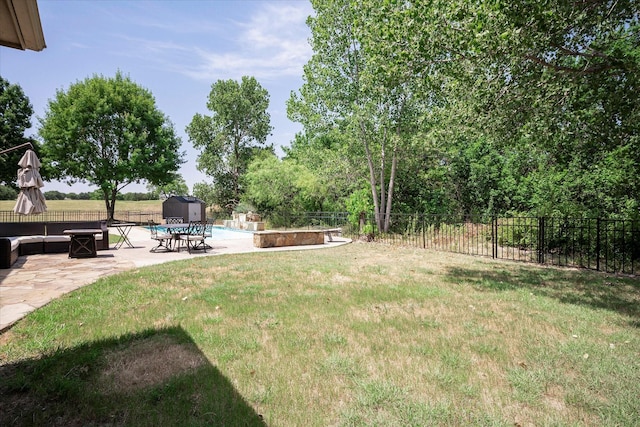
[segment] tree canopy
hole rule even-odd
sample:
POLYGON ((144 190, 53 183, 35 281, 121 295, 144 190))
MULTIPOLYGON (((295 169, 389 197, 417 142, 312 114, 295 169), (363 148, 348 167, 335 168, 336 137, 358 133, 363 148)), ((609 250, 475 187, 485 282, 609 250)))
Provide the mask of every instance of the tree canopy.
POLYGON ((305 167, 293 159, 281 160, 272 154, 267 154, 254 159, 250 164, 246 176, 247 190, 243 200, 256 207, 260 213, 267 215, 288 212, 322 211, 328 189, 319 178, 305 167))
MULTIPOLYGON (((21 87, 16 84, 12 84, 0 76, 0 151, 18 146, 30 140, 25 137, 25 131, 31 127, 31 117, 33 114, 33 109, 28 98, 24 93, 21 87)), ((0 183, 15 189, 17 188, 16 182, 17 164, 24 151, 17 150, 0 155, 0 183)), ((36 141, 31 141, 34 146, 36 141)))
POLYGON ((39 133, 43 141, 43 163, 48 163, 55 178, 64 179, 68 182, 87 182, 98 186, 102 192, 110 220, 113 220, 116 196, 120 190, 131 183, 145 181, 153 185, 160 186, 174 181, 178 169, 183 160, 183 153, 179 152, 181 141, 176 135, 172 124, 156 106, 154 98, 150 92, 118 72, 113 79, 97 75, 72 84, 67 91, 58 90, 54 99, 49 101, 45 117, 41 119, 39 133))
POLYGON ((312 137, 318 132, 328 132, 339 128, 351 136, 345 143, 359 145, 368 171, 367 179, 379 229, 388 230, 398 166, 405 158, 405 147, 410 141, 416 108, 421 99, 415 96, 414 79, 407 73, 397 73, 380 85, 385 76, 377 74, 377 68, 372 65, 370 52, 366 48, 366 37, 359 16, 362 11, 359 4, 342 1, 313 1, 316 15, 308 20, 312 33, 311 43, 315 53, 304 68, 304 84, 298 94, 292 94, 288 104, 289 117, 302 123, 312 137))
POLYGON ((196 114, 186 129, 189 139, 201 152, 198 157, 198 169, 212 177, 215 191, 215 202, 223 208, 231 210, 238 204, 243 193, 242 178, 252 157, 261 150, 273 150, 266 146, 266 140, 271 131, 270 117, 267 111, 269 104, 269 94, 254 77, 243 76, 240 82, 233 80, 219 80, 212 85, 207 104, 207 108, 212 112, 211 116, 196 114))
POLYGON ((188 195, 189 191, 187 183, 181 175, 176 175, 173 181, 162 185, 147 184, 147 191, 156 199, 161 198, 165 199, 175 195, 188 195))
MULTIPOLYGON (((631 0, 616 1, 502 2, 491 1, 467 2, 443 0, 412 2, 390 0, 312 0, 316 15, 308 19, 314 54, 304 68, 304 84, 288 103, 289 118, 304 124, 304 140, 313 141, 335 132, 342 134, 342 153, 351 157, 357 179, 368 182, 379 228, 386 229, 381 222, 390 212, 469 213, 494 214, 515 211, 539 214, 620 215, 640 217, 640 66, 640 26, 637 5, 631 0)), ((300 153, 301 146, 294 144, 291 154, 300 153)))

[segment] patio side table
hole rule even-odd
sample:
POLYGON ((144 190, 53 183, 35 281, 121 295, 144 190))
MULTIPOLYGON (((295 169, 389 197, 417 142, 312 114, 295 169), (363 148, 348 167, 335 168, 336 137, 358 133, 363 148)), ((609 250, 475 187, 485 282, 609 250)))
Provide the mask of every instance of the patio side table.
POLYGON ((116 228, 120 236, 118 242, 117 241, 113 249, 118 249, 126 243, 129 248, 134 248, 134 246, 131 242, 128 237, 130 231, 131 231, 132 227, 136 225, 135 223, 113 223, 112 227, 116 228))
POLYGON ((69 258, 84 258, 97 257, 97 249, 96 245, 95 234, 103 233, 101 229, 70 229, 62 231, 65 235, 70 235, 69 258))

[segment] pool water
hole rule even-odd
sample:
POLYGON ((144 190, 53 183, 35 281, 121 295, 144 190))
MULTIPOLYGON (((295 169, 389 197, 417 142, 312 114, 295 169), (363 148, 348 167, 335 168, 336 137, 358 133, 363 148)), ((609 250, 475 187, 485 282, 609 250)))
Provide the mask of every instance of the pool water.
MULTIPOLYGON (((217 240, 245 239, 249 238, 254 234, 250 231, 240 230, 228 228, 220 226, 214 226, 211 228, 212 232, 212 239, 217 240)), ((160 225, 157 227, 159 232, 165 232, 168 230, 160 225)))

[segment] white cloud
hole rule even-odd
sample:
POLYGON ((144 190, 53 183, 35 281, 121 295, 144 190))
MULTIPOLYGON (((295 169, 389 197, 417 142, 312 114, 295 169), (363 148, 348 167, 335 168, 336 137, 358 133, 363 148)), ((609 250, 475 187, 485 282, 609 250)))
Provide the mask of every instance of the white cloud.
POLYGON ((211 30, 211 24, 194 23, 187 32, 184 25, 173 23, 164 26, 150 20, 138 24, 144 27, 154 27, 160 30, 164 37, 160 38, 156 31, 154 39, 148 39, 143 36, 126 36, 121 34, 113 36, 124 40, 129 48, 113 52, 116 55, 141 58, 152 63, 157 63, 157 67, 184 75, 192 79, 208 81, 231 78, 237 79, 244 75, 249 75, 261 79, 272 79, 301 76, 303 66, 311 56, 312 52, 308 42, 309 30, 306 24, 306 19, 313 11, 310 4, 305 2, 287 2, 259 3, 256 9, 250 12, 247 21, 226 21, 214 36, 211 30), (187 33, 191 34, 187 40, 180 36, 187 33))
POLYGON ((213 80, 221 78, 238 78, 243 75, 250 75, 260 79, 268 79, 302 75, 302 68, 312 54, 308 41, 309 31, 305 20, 313 10, 306 1, 298 4, 266 4, 254 13, 246 23, 234 23, 237 34, 232 45, 225 53, 205 47, 192 48, 199 59, 196 63, 182 68, 182 72, 189 77, 200 80, 213 80))

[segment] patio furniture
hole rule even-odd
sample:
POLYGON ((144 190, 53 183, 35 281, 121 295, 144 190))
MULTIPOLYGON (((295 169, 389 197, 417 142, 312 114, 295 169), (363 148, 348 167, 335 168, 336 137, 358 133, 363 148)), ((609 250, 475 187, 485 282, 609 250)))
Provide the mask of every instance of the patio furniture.
MULTIPOLYGON (((213 228, 214 224, 213 221, 206 220, 205 224, 204 237, 205 239, 209 238, 212 239, 213 235, 213 228)), ((205 243, 206 249, 210 249, 213 248, 209 245, 205 243)))
POLYGON ((187 240, 182 238, 184 236, 188 234, 189 230, 189 223, 173 223, 171 224, 166 224, 163 226, 167 229, 167 234, 171 234, 173 248, 171 249, 179 252, 182 246, 182 242, 187 240))
POLYGON ((62 231, 66 235, 70 235, 69 258, 89 258, 97 256, 97 249, 95 235, 103 231, 100 229, 71 229, 62 231))
POLYGON ((164 220, 166 220, 166 224, 180 224, 184 223, 184 221, 183 217, 168 217, 164 220))
POLYGON ((167 252, 172 251, 171 245, 174 235, 167 233, 158 233, 158 224, 149 219, 148 224, 151 234, 151 239, 158 242, 157 246, 154 247, 149 251, 155 253, 160 251, 167 252))
POLYGON ((180 239, 186 241, 189 254, 193 250, 202 250, 206 251, 209 247, 205 242, 207 225, 206 222, 194 221, 190 221, 189 226, 188 233, 185 235, 181 235, 180 239))
POLYGON ((135 248, 131 242, 128 237, 129 232, 131 231, 132 227, 137 224, 131 223, 114 223, 112 226, 116 228, 120 236, 119 240, 115 243, 114 249, 118 249, 126 243, 130 248, 135 248))

